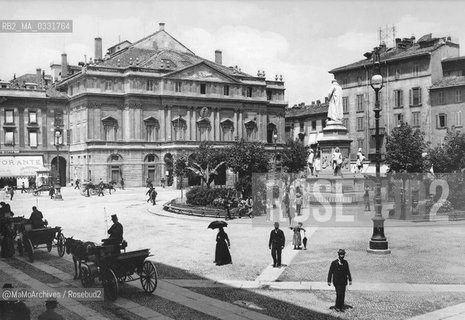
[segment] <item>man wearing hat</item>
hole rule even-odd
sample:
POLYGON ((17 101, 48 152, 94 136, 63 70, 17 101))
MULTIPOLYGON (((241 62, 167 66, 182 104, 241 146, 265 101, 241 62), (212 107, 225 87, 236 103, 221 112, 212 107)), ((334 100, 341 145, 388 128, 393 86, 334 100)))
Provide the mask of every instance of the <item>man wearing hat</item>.
POLYGON ((121 243, 123 239, 123 228, 122 224, 118 222, 118 219, 116 214, 115 214, 111 216, 113 223, 113 224, 108 231, 109 236, 108 240, 112 240, 110 241, 116 243, 121 243))
POLYGON ((269 249, 271 250, 271 254, 273 259, 273 268, 277 268, 281 267, 281 257, 282 249, 284 248, 285 244, 285 237, 284 232, 280 229, 279 228, 279 223, 275 221, 274 226, 274 230, 272 230, 270 234, 269 245, 269 249))
POLYGON ((55 312, 54 310, 57 306, 58 304, 56 300, 47 300, 45 304, 46 308, 46 312, 45 310, 40 316, 39 314, 38 320, 64 320, 64 317, 55 312))
POLYGON ((348 262, 344 259, 345 255, 345 249, 338 249, 338 259, 334 260, 331 264, 329 271, 327 280, 328 286, 331 286, 331 280, 334 285, 336 290, 336 303, 334 309, 339 312, 344 312, 345 306, 344 302, 345 296, 345 292, 348 281, 350 286, 352 284, 352 280, 349 268, 348 262))

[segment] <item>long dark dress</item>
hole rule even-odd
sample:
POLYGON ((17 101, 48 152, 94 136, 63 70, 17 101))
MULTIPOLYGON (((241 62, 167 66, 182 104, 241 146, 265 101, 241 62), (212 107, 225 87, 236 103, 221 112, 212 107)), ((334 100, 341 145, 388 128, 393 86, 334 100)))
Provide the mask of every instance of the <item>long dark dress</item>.
POLYGON ((2 233, 3 237, 3 238, 1 242, 1 257, 4 258, 8 258, 13 256, 15 252, 14 245, 14 241, 15 233, 12 229, 7 226, 5 226, 2 233))
POLYGON ((231 256, 228 247, 231 244, 227 235, 224 231, 219 231, 217 235, 216 241, 217 241, 215 253, 215 262, 218 266, 219 265, 231 264, 232 262, 231 256))

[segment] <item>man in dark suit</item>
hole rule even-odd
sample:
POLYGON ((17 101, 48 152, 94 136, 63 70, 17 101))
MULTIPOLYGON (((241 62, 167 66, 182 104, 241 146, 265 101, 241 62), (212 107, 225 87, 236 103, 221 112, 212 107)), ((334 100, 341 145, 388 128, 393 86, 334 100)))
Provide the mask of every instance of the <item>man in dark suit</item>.
POLYGON ((346 286, 347 286, 348 281, 350 286, 352 284, 352 280, 349 268, 348 262, 344 259, 345 255, 345 249, 339 249, 338 254, 338 259, 334 260, 331 264, 329 271, 327 280, 328 286, 331 286, 331 280, 335 287, 336 291, 336 303, 334 309, 339 312, 343 312, 347 308, 344 303, 346 286))
POLYGON ((117 243, 121 243, 123 239, 123 226, 118 221, 117 215, 115 214, 111 216, 113 223, 113 224, 108 231, 109 236, 108 240, 110 240, 110 242, 117 243))
POLYGON ((279 223, 275 221, 274 226, 274 230, 272 230, 270 234, 269 247, 271 249, 271 253, 273 260, 273 267, 281 267, 281 254, 285 244, 285 238, 284 233, 283 231, 279 229, 279 223))

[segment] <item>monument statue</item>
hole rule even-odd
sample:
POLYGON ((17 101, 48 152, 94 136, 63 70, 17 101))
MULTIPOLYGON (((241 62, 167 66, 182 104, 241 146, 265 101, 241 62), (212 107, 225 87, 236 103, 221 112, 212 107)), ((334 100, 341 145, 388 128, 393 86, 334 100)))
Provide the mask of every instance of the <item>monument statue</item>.
POLYGON ((328 99, 329 105, 327 117, 331 120, 341 122, 343 119, 342 95, 342 89, 340 85, 338 84, 336 80, 332 80, 332 87, 330 93, 329 92, 328 99))

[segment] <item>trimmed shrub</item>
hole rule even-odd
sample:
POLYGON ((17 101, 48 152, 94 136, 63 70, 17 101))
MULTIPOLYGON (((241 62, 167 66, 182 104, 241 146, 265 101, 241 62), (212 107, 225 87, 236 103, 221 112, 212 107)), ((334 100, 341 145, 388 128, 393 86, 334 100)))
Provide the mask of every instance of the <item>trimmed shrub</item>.
MULTIPOLYGON (((443 200, 439 203, 442 203, 437 212, 439 214, 444 213, 448 213, 454 210, 453 206, 451 202, 447 200, 443 200)), ((437 202, 432 199, 430 199, 426 201, 425 206, 426 212, 429 213, 433 206, 433 205, 437 202)))
POLYGON ((200 186, 198 187, 192 187, 186 194, 186 200, 187 204, 193 205, 204 206, 223 207, 224 200, 229 192, 233 194, 235 193, 235 190, 231 188, 208 188, 200 186))

